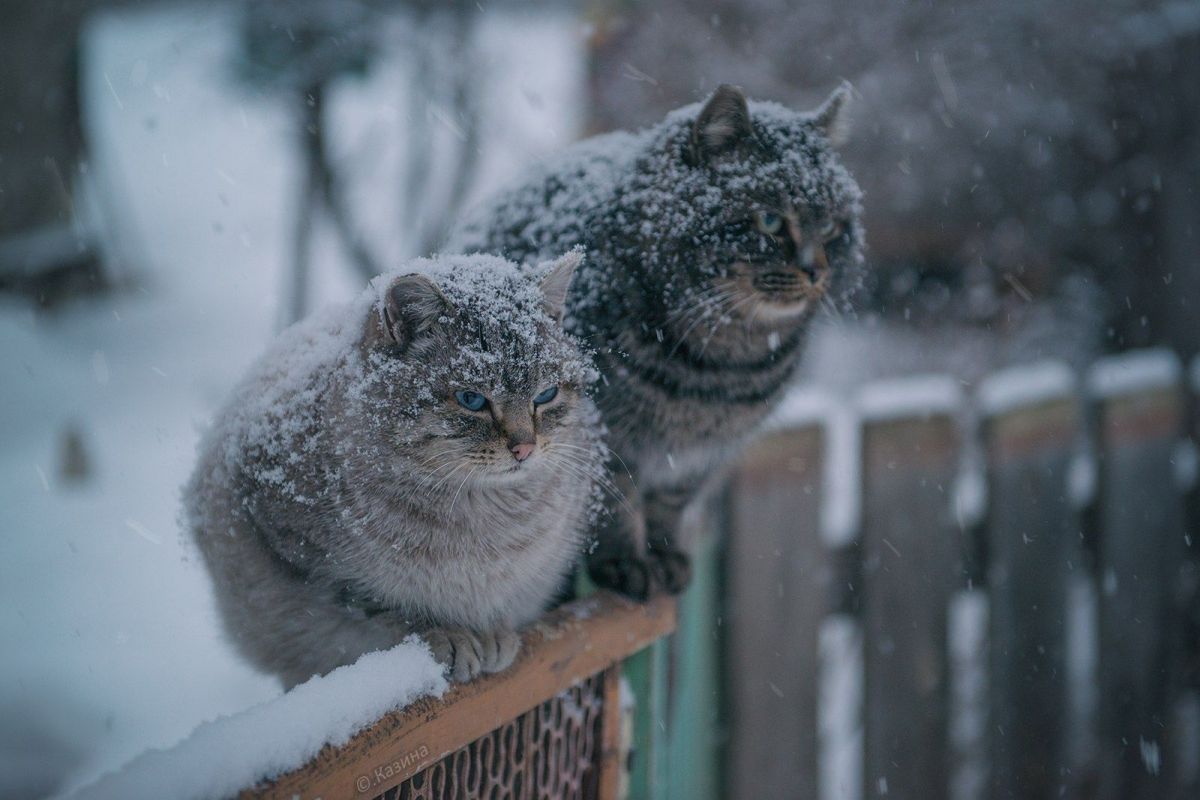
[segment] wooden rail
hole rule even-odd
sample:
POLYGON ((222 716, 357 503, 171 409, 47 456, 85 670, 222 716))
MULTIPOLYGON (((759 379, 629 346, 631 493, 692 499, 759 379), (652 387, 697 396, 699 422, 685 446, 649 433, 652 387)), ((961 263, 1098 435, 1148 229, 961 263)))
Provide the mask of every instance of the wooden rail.
POLYGON ((1186 379, 1176 356, 1160 350, 1105 357, 1084 373, 1053 363, 1015 367, 963 392, 936 376, 865 387, 851 399, 793 397, 792 413, 750 447, 732 476, 724 525, 724 692, 728 732, 723 797, 821 796, 1155 798, 1200 797, 1200 505, 1200 358, 1186 379), (853 435, 838 437, 840 413, 853 435))
POLYGON ((658 598, 640 606, 604 591, 557 609, 526 632, 519 660, 507 671, 453 687, 440 699, 426 699, 387 715, 340 747, 328 747, 302 768, 243 792, 242 798, 360 798, 391 797, 404 782, 583 681, 597 678, 601 687, 600 747, 597 755, 596 797, 615 798, 619 768, 619 662, 676 629, 674 599, 658 598))

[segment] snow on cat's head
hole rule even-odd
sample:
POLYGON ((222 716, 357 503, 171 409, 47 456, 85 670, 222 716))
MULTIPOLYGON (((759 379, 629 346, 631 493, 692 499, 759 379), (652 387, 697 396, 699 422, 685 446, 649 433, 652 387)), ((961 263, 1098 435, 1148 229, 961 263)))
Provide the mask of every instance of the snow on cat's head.
POLYGON ((584 389, 596 376, 578 341, 564 331, 561 322, 566 293, 582 254, 576 250, 536 269, 523 268, 498 257, 483 255, 439 257, 408 262, 398 271, 378 277, 371 286, 378 298, 369 312, 361 343, 365 370, 355 395, 369 409, 379 437, 393 443, 406 466, 428 472, 431 489, 464 482, 522 480, 554 464, 580 461, 572 448, 582 448, 591 440, 595 414, 584 389))
POLYGON ((847 278, 861 259, 861 192, 834 149, 846 136, 850 87, 843 84, 814 112, 796 112, 772 102, 749 102, 737 88, 722 86, 704 103, 680 109, 667 117, 661 136, 641 170, 641 186, 633 191, 633 201, 654 213, 642 213, 638 238, 648 255, 649 277, 659 279, 667 308, 685 307, 717 293, 731 300, 729 306, 760 319, 798 317, 811 312, 819 301, 848 284, 847 278))

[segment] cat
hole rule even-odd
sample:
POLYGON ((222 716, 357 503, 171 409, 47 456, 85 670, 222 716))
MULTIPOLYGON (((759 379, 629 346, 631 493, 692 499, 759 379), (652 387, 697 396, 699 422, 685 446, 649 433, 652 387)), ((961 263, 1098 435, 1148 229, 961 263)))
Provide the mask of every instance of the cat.
POLYGON ((564 299, 582 254, 576 251, 535 272, 486 256, 419 259, 375 279, 358 300, 291 326, 256 364, 202 441, 198 466, 185 491, 185 520, 214 581, 219 611, 233 643, 251 662, 292 686, 418 633, 457 682, 508 667, 520 648, 517 628, 539 617, 580 554, 603 462, 597 413, 585 389, 597 377, 590 358, 561 326, 564 299))
POLYGON ((609 465, 623 496, 612 493, 587 560, 594 582, 640 599, 662 591, 678 594, 690 580, 690 563, 679 529, 684 509, 769 412, 794 372, 812 314, 855 283, 862 262, 861 193, 834 150, 846 134, 851 88, 843 83, 812 113, 798 113, 768 102, 749 103, 740 90, 723 84, 705 103, 678 109, 657 125, 637 133, 617 132, 584 140, 533 171, 524 181, 474 210, 452 235, 448 248, 458 252, 494 252, 522 261, 582 245, 588 254, 567 300, 567 327, 594 347, 602 379, 594 391, 613 455, 609 465))

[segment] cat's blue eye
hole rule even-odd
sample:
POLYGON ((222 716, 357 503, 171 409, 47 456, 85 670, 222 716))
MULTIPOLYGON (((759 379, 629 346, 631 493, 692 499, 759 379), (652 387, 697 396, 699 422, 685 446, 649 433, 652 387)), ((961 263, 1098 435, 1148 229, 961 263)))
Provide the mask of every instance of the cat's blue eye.
POLYGON ((778 234, 783 228, 783 219, 781 215, 767 211, 760 211, 755 213, 755 224, 760 231, 766 234, 774 236, 778 234))
POLYGON ((823 224, 817 232, 822 241, 827 242, 831 241, 841 236, 843 232, 843 226, 839 221, 831 219, 823 224))
POLYGON ((459 404, 470 411, 480 411, 486 404, 486 397, 479 393, 468 390, 455 391, 455 397, 459 404))
POLYGON ((533 398, 533 405, 543 405, 552 401, 558 394, 558 386, 551 386, 540 393, 533 398))

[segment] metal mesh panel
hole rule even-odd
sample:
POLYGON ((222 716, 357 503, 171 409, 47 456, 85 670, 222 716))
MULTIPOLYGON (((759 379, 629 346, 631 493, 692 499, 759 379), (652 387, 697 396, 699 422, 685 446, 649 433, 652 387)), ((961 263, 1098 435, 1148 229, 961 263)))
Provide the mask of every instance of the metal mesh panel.
POLYGON ((380 800, 538 800, 584 799, 597 797, 602 727, 603 674, 597 674, 448 756, 374 798, 380 800))

